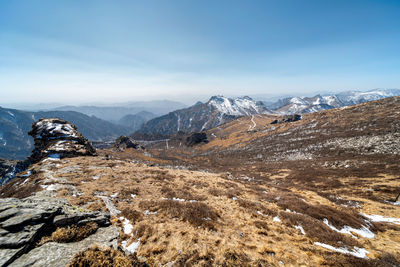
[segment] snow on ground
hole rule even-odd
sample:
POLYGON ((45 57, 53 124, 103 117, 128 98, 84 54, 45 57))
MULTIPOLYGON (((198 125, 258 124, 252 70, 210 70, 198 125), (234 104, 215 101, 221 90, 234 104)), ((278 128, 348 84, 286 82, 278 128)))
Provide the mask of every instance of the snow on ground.
POLYGON ((340 233, 347 234, 351 235, 353 238, 357 238, 351 233, 354 233, 365 238, 374 238, 375 234, 369 230, 370 229, 365 226, 361 226, 363 227, 360 229, 353 228, 349 226, 345 226, 341 229, 338 229, 329 223, 329 221, 325 218, 323 221, 325 224, 333 230, 340 233))
POLYGON ((280 218, 277 216, 276 215, 273 219, 274 222, 281 222, 280 218))
POLYGON ((264 216, 269 216, 265 214, 258 210, 257 213, 258 214, 264 216))
POLYGON ((145 215, 153 215, 157 214, 157 211, 153 212, 148 211, 150 210, 146 210, 142 213, 145 215))
POLYGON ((53 191, 57 189, 55 184, 53 184, 49 185, 46 189, 46 190, 51 191, 53 191))
POLYGON ((397 206, 400 206, 400 201, 395 202, 389 201, 384 201, 385 203, 397 206))
POLYGON ((132 242, 128 247, 127 245, 128 241, 122 241, 121 244, 123 248, 127 251, 132 254, 136 252, 140 245, 140 237, 137 242, 132 242))
POLYGON ((96 180, 100 178, 101 176, 101 174, 93 176, 93 179, 96 180))
POLYGON ((130 234, 132 233, 133 227, 133 226, 128 219, 127 219, 123 217, 118 218, 121 220, 124 228, 124 233, 129 235, 130 234))
POLYGON ((172 200, 174 201, 185 202, 185 199, 182 199, 173 197, 172 200))
POLYGON ((306 234, 302 226, 301 225, 298 225, 294 226, 294 228, 300 230, 300 231, 303 235, 307 235, 306 234))
POLYGON ((318 242, 315 242, 314 245, 320 246, 333 251, 345 254, 349 254, 356 257, 361 258, 368 258, 366 255, 370 252, 363 248, 354 247, 353 251, 346 248, 337 248, 330 245, 318 242))
POLYGON ((387 217, 380 215, 375 215, 373 214, 369 215, 362 213, 360 214, 367 218, 373 222, 387 222, 396 224, 400 224, 400 218, 387 217))

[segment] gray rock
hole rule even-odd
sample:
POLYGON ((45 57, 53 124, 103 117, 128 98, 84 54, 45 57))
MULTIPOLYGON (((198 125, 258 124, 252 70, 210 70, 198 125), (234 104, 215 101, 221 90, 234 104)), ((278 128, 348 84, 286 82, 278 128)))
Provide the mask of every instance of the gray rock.
POLYGON ((29 225, 25 226, 23 230, 15 233, 11 232, 6 232, 8 233, 0 237, 0 248, 18 248, 30 243, 32 243, 39 232, 44 229, 45 223, 40 223, 42 224, 32 225, 34 226, 29 225))
POLYGON ((42 194, 38 193, 30 197, 22 199, 12 198, 8 198, 0 199, 0 266, 7 266, 11 264, 14 266, 65 266, 66 258, 70 259, 74 253, 81 249, 89 247, 95 242, 106 244, 115 239, 115 246, 119 231, 108 225, 110 225, 110 215, 99 212, 86 211, 70 205, 64 200, 42 194), (84 225, 90 222, 96 222, 100 227, 109 226, 106 228, 100 228, 96 233, 82 241, 68 244, 48 243, 31 251, 36 251, 40 249, 40 256, 30 251, 35 243, 45 234, 49 234, 48 229, 55 229, 56 227, 72 225, 84 225), (21 261, 19 257, 24 257, 21 261))
POLYGON ((13 262, 10 266, 20 267, 31 266, 51 266, 56 267, 58 266, 63 267, 70 262, 74 255, 79 252, 96 244, 117 248, 117 242, 119 235, 119 230, 114 226, 107 227, 98 229, 96 233, 81 241, 72 243, 60 243, 50 242, 34 249, 23 255, 13 262))
POLYGON ((0 249, 0 266, 7 266, 24 252, 24 248, 19 248, 17 249, 0 249))

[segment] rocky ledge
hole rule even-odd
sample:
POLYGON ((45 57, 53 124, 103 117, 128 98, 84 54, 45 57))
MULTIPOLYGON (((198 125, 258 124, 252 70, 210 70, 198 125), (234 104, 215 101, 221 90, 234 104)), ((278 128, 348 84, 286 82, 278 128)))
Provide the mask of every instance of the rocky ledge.
POLYGON ((119 235, 119 230, 110 224, 110 215, 106 213, 87 211, 80 208, 69 205, 66 201, 45 195, 39 192, 35 195, 24 199, 8 198, 0 199, 0 266, 65 266, 73 258, 74 254, 88 248, 96 243, 116 248, 119 235), (63 238, 53 239, 51 237, 58 229, 62 229, 68 225, 66 232, 71 236, 72 230, 82 228, 87 235, 80 240, 76 238, 74 239, 63 238), (47 238, 47 242, 43 242, 47 238))
POLYGON ((44 158, 49 157, 61 158, 79 156, 91 156, 96 155, 96 151, 92 146, 89 141, 78 132, 76 126, 64 120, 56 118, 51 118, 49 119, 41 119, 32 125, 32 129, 29 133, 34 139, 35 147, 30 157, 31 163, 37 162, 44 158))

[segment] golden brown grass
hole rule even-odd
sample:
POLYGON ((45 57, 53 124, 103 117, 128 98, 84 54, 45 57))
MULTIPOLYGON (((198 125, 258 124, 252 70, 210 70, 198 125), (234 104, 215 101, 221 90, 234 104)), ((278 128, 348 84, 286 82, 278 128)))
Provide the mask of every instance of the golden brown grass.
POLYGON ((72 242, 76 242, 80 241, 93 234, 97 231, 98 227, 97 223, 91 222, 87 224, 82 226, 79 226, 75 225, 64 227, 60 227, 55 230, 51 235, 52 236, 43 237, 39 243, 39 245, 41 245, 48 242, 67 243, 72 242))
POLYGON ((84 251, 77 253, 71 261, 66 267, 100 267, 98 266, 107 267, 134 267, 147 266, 146 264, 138 261, 135 255, 130 257, 126 256, 121 252, 112 248, 108 247, 104 248, 98 246, 94 246, 89 248, 84 251))
MULTIPOLYGON (((333 187, 331 194, 362 203, 362 208, 345 207, 333 197, 315 192, 321 185, 317 182, 311 190, 307 190, 302 184, 298 186, 292 182, 293 176, 291 166, 279 166, 268 165, 262 173, 262 178, 250 181, 238 179, 239 175, 230 170, 219 173, 173 169, 147 165, 142 162, 131 163, 131 159, 121 159, 105 160, 100 157, 89 158, 81 157, 62 161, 59 169, 79 165, 81 170, 65 173, 56 172, 55 176, 65 179, 74 184, 82 195, 75 197, 68 192, 64 192, 64 197, 73 203, 80 203, 96 210, 105 207, 98 195, 108 196, 121 212, 120 216, 127 218, 133 225, 132 235, 122 234, 120 241, 136 242, 140 237, 140 245, 137 252, 138 256, 145 257, 147 262, 157 265, 173 261, 179 266, 240 266, 280 266, 279 260, 289 266, 316 266, 334 261, 330 257, 328 262, 323 260, 332 252, 314 245, 315 241, 323 242, 336 247, 357 245, 371 252, 368 256, 373 260, 382 256, 382 251, 386 251, 396 257, 400 242, 399 229, 382 224, 370 227, 377 236, 373 239, 356 239, 334 232, 321 221, 325 218, 338 228, 347 225, 357 228, 361 225, 359 211, 369 214, 379 214, 392 217, 400 217, 400 207, 367 199, 362 195, 348 195, 333 187), (303 225, 306 235, 293 227, 297 225, 303 225), (302 214, 285 212, 286 208, 302 214), (276 215, 281 219, 280 223, 273 220, 276 215), (111 198, 114 193, 118 193, 117 197, 111 198), (100 175, 98 179, 91 178, 100 175)), ((236 166, 248 171, 246 176, 254 176, 258 171, 253 171, 247 166, 236 166)), ((360 184, 353 183, 347 185, 346 190, 359 190, 360 184)), ((390 185, 399 182, 392 177, 381 178, 390 185)), ((352 263, 355 257, 342 258, 341 264, 352 263)), ((114 218, 113 223, 119 227, 123 225, 114 218)), ((378 194, 388 194, 383 189, 378 194)), ((381 184, 375 181, 376 189, 381 184)))

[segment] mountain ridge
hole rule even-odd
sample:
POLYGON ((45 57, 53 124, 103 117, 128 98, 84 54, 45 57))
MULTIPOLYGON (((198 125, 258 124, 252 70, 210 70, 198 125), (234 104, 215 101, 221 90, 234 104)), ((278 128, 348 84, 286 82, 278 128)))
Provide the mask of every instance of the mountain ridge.
POLYGON ((206 103, 198 102, 193 106, 171 112, 163 116, 155 118, 147 122, 137 131, 132 135, 135 137, 143 137, 151 135, 155 136, 159 138, 171 135, 181 131, 186 132, 192 132, 201 131, 215 127, 239 117, 257 114, 268 114, 272 112, 266 108, 262 102, 252 100, 250 97, 246 96, 233 99, 219 95, 217 96, 212 96, 206 103))

